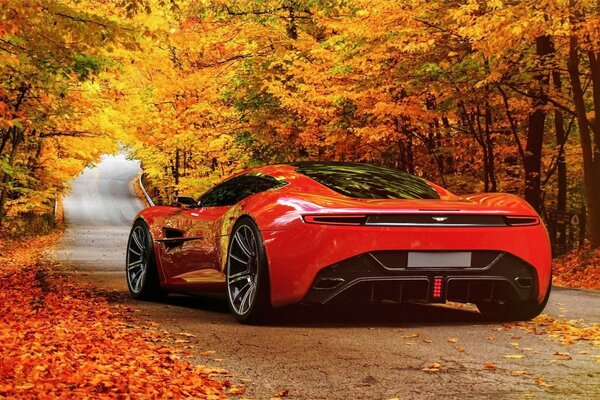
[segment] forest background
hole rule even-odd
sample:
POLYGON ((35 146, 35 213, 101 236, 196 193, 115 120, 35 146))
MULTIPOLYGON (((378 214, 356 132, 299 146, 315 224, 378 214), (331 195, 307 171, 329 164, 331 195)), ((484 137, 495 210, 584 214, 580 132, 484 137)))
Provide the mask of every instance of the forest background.
POLYGON ((550 210, 579 212, 583 207, 590 247, 600 248, 600 111, 600 0, 477 1, 473 0, 246 0, 0 0, 0 220, 3 232, 39 231, 52 226, 54 203, 68 189, 70 180, 105 154, 126 146, 132 157, 141 160, 147 184, 166 203, 177 194, 196 196, 231 173, 246 166, 298 160, 334 160, 367 162, 396 168, 439 183, 457 194, 498 191, 520 194, 547 219, 550 210))

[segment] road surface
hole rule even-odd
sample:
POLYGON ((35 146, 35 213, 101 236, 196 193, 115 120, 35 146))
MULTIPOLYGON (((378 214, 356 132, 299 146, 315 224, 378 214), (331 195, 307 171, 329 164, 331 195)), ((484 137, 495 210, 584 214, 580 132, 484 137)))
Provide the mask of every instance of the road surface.
MULTIPOLYGON (((132 218, 144 205, 135 195, 131 183, 139 172, 139 164, 120 156, 107 156, 95 167, 88 169, 73 182, 71 194, 64 201, 66 232, 52 257, 78 278, 90 281, 102 288, 116 291, 115 300, 134 304, 143 322, 155 322, 169 332, 193 335, 185 345, 195 363, 225 368, 233 373, 233 382, 247 384, 246 397, 261 399, 286 396, 291 399, 499 399, 528 398, 585 399, 600 398, 600 349, 588 341, 579 341, 568 347, 544 335, 536 335, 511 325, 488 324, 470 307, 454 308, 416 305, 371 307, 358 313, 348 309, 318 310, 307 308, 293 308, 271 326, 241 326, 229 315, 225 303, 221 301, 172 295, 163 303, 134 302, 128 298, 124 270, 125 247, 132 218)), ((562 319, 580 319, 588 323, 600 323, 600 292, 555 289, 544 313, 562 319)))

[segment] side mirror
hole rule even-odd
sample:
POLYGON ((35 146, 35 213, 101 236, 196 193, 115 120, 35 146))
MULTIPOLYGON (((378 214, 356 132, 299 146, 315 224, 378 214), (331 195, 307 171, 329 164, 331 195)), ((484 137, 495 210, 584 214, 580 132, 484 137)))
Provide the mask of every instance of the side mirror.
POLYGON ((187 207, 189 208, 197 206, 198 202, 194 198, 190 197, 182 196, 177 196, 173 202, 173 206, 178 207, 187 207))

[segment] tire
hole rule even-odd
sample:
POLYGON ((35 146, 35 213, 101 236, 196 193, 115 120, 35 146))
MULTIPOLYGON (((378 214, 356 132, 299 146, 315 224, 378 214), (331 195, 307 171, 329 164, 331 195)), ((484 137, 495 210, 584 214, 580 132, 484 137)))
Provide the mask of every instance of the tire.
POLYGON ((134 299, 143 300, 159 300, 167 294, 160 287, 159 279, 151 234, 146 223, 140 219, 133 224, 129 237, 126 256, 126 275, 129 292, 134 299))
POLYGON ((254 222, 249 217, 241 217, 233 227, 228 248, 226 270, 227 303, 234 317, 240 322, 246 324, 255 324, 269 321, 272 314, 272 307, 270 301, 270 286, 266 253, 260 232, 254 222))
POLYGON ((507 302, 502 304, 493 302, 480 303, 476 304, 480 312, 487 320, 494 321, 525 321, 530 320, 538 316, 545 308, 549 299, 552 286, 552 280, 550 280, 546 295, 541 303, 538 303, 536 299, 534 299, 522 302, 507 302))

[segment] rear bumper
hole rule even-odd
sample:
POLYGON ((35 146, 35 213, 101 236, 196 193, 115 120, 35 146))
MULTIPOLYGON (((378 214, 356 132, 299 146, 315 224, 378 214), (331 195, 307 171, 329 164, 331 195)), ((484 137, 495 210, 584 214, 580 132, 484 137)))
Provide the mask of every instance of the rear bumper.
POLYGON ((406 251, 385 251, 383 252, 371 252, 354 257, 320 270, 302 302, 324 304, 336 301, 371 302, 383 300, 402 302, 407 301, 430 303, 442 303, 448 300, 457 302, 474 303, 497 301, 525 301, 537 298, 538 286, 537 271, 525 262, 507 253, 492 251, 477 251, 473 253, 473 266, 469 268, 415 268, 406 266, 406 251))
POLYGON ((370 282, 393 286, 404 292, 402 301, 431 301, 435 276, 442 279, 443 300, 461 301, 458 294, 470 301, 475 300, 474 294, 465 295, 465 291, 483 292, 486 284, 493 284, 491 290, 512 291, 522 298, 536 298, 540 303, 545 295, 550 282, 551 261, 550 246, 547 234, 542 225, 518 227, 418 228, 392 227, 340 226, 299 223, 286 230, 278 231, 262 231, 268 260, 271 285, 271 302, 275 307, 302 302, 328 302, 370 282), (352 265, 363 265, 365 254, 388 251, 486 251, 505 254, 487 270, 480 265, 475 269, 454 270, 432 269, 420 271, 414 269, 389 271, 385 269, 372 272, 367 268, 352 276, 352 265), (319 278, 335 270, 345 282, 328 293, 314 288, 319 278), (531 288, 517 288, 516 278, 521 277, 522 268, 528 269, 531 280, 531 288), (428 294, 415 299, 409 298, 410 287, 418 287, 414 291, 428 294), (328 299, 335 290, 342 290, 328 299))

